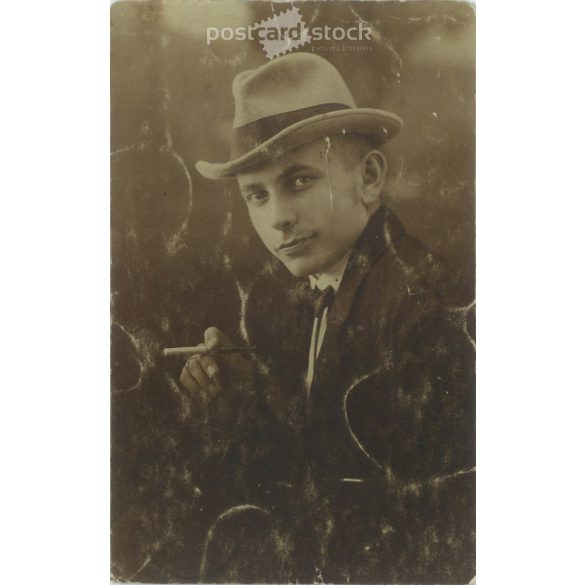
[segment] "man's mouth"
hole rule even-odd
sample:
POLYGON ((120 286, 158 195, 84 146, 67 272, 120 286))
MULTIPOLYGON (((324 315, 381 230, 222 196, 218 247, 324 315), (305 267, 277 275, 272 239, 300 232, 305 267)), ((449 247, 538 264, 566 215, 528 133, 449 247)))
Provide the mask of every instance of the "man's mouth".
POLYGON ((287 254, 292 254, 297 252, 301 250, 314 238, 316 234, 311 234, 311 235, 302 237, 298 237, 292 238, 284 242, 278 246, 277 251, 287 254))

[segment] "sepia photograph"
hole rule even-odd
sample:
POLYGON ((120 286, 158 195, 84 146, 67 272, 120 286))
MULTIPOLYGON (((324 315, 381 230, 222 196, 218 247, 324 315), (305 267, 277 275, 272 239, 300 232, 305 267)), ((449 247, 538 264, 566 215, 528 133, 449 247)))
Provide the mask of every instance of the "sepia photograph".
POLYGON ((562 585, 583 582, 583 384, 583 161, 582 4, 488 0, 110 0, 106 2, 6 3, 3 35, 3 269, 2 476, 3 584, 83 585, 152 584, 562 585))
POLYGON ((110 574, 113 583, 322 583, 471 584, 476 576, 475 308, 475 4, 445 0, 371 1, 119 0, 110 7, 110 225, 111 229, 110 574))

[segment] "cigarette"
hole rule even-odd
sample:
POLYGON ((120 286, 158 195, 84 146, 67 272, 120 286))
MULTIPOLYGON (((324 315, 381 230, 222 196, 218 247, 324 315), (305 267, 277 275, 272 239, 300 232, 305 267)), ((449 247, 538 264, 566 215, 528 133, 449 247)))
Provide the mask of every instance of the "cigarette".
POLYGON ((163 356, 201 355, 212 355, 217 353, 224 354, 228 353, 253 352, 256 348, 253 346, 218 347, 208 351, 205 347, 198 346, 196 347, 179 347, 163 348, 163 356))

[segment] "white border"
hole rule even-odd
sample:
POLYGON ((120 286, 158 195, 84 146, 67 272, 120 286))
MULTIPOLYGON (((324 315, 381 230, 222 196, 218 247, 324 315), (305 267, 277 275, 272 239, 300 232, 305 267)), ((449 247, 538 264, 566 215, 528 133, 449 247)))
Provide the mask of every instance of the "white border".
POLYGON ((478 193, 477 198, 478 268, 478 584, 576 583, 582 581, 583 517, 583 377, 583 238, 583 126, 582 35, 583 5, 569 2, 550 3, 489 0, 478 4, 478 193))
POLYGON ((2 239, 2 421, 0 425, 2 452, 2 565, 0 579, 3 583, 103 584, 109 582, 109 182, 109 3, 66 0, 58 2, 8 2, 2 9, 3 30, 0 36, 2 60, 2 182, 3 186, 2 239))
MULTIPOLYGON (((75 1, 7 3, 3 10, 2 55, 3 209, 2 244, 3 352, 1 441, 3 460, 2 503, 3 551, 2 582, 9 583, 103 584, 109 582, 109 408, 108 389, 109 208, 109 55, 108 37, 109 3, 75 1)), ((478 580, 479 584, 572 583, 582 581, 583 515, 583 320, 583 118, 582 3, 550 3, 489 0, 478 5, 478 499, 478 580)))

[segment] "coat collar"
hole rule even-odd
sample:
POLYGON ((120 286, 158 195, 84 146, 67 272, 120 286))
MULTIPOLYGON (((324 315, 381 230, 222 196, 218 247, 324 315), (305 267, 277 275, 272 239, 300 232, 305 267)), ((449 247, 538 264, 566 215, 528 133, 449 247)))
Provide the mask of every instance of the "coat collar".
POLYGON ((345 273, 328 314, 326 334, 320 354, 319 364, 322 366, 324 362, 329 360, 330 353, 337 351, 336 344, 339 331, 349 314, 356 292, 378 258, 389 248, 395 246, 402 237, 405 232, 400 220, 387 208, 382 206, 373 215, 351 251, 345 273))
POLYGON ((348 316, 355 293, 372 266, 384 251, 395 245, 404 233, 404 228, 396 216, 387 208, 382 206, 373 214, 364 230, 358 239, 350 254, 346 270, 330 311, 328 319, 328 331, 331 327, 331 338, 348 316))

